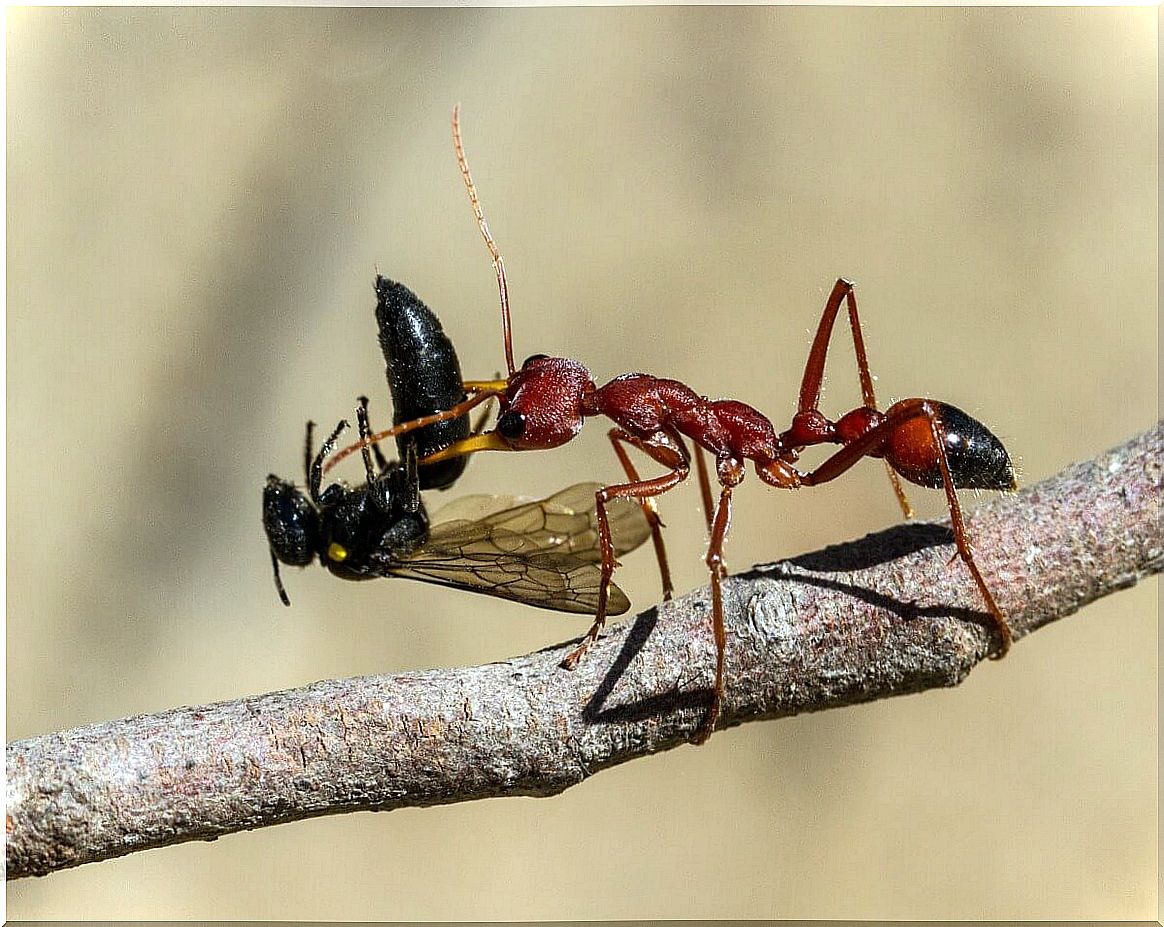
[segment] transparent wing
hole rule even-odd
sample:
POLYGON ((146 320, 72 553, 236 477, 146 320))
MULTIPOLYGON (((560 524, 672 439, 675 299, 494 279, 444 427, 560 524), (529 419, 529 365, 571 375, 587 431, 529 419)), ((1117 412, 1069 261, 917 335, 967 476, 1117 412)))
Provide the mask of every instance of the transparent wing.
POLYGON ((430 521, 435 524, 458 521, 470 521, 475 522, 512 508, 519 507, 537 500, 530 496, 497 495, 489 494, 471 494, 457 497, 442 507, 430 516, 430 521))
MULTIPOLYGON (((500 497, 465 497, 437 515, 485 513, 473 520, 461 517, 435 523, 426 542, 411 554, 386 558, 381 567, 385 573, 473 590, 552 610, 596 614, 601 579, 595 496, 600 484, 586 483, 572 486, 548 498, 495 509, 510 501, 500 497)), ((623 554, 642 544, 650 535, 650 527, 638 503, 615 499, 607 508, 616 554, 623 554)), ((630 609, 629 599, 612 583, 608 603, 608 614, 620 614, 630 609)))
MULTIPOLYGON (((476 495, 461 497, 440 510, 434 517, 430 543, 439 539, 442 544, 458 545, 462 536, 474 540, 483 528, 504 529, 519 536, 540 550, 568 551, 592 562, 600 561, 595 493, 602 487, 598 482, 587 482, 573 485, 549 497, 539 500, 508 496, 476 495)), ((607 513, 616 555, 621 555, 640 546, 650 535, 650 528, 639 504, 628 500, 616 499, 607 504, 607 513)))

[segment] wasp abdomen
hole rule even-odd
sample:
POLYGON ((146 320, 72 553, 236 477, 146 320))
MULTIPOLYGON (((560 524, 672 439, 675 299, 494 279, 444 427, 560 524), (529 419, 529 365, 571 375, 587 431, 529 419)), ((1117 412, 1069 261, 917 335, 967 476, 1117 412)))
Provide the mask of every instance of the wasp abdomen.
MULTIPOLYGON (((393 423, 398 424, 448 409, 465 399, 460 364, 454 348, 434 313, 408 287, 378 275, 375 285, 377 296, 376 316, 381 347, 385 358, 387 379, 394 406, 393 423)), ((464 417, 421 428, 396 438, 399 456, 404 459, 409 444, 415 444, 417 457, 423 458, 469 436, 469 418, 464 417)), ((460 457, 419 468, 420 489, 445 489, 463 473, 467 458, 460 457)))

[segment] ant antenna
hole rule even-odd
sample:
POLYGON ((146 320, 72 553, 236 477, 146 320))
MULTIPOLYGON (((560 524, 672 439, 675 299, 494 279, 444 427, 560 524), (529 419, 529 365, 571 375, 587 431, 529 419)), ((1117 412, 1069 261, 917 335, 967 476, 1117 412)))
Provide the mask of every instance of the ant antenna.
POLYGON ((502 317, 504 344, 508 373, 511 378, 515 372, 512 347, 511 328, 507 284, 503 260, 490 232, 477 195, 464 151, 460 132, 459 103, 454 106, 452 113, 452 129, 453 141, 458 164, 479 228, 493 261, 499 292, 502 317))
MULTIPOLYGON (((312 480, 316 479, 316 467, 320 470, 319 479, 349 455, 381 441, 441 422, 458 418, 490 399, 505 394, 505 381, 496 384, 486 381, 474 389, 468 398, 447 410, 401 423, 383 431, 370 434, 353 444, 332 455, 338 434, 349 425, 346 421, 341 422, 317 456, 312 467, 312 480), (323 464, 325 456, 330 458, 323 464)), ((432 453, 426 460, 436 456, 432 453)))

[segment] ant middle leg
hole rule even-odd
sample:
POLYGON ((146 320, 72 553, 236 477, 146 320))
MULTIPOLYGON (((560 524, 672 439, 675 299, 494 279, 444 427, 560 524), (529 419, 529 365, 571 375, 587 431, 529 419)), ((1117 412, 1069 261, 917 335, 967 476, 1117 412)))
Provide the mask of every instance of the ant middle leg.
MULTIPOLYGON (((694 447, 694 455, 701 499, 709 537, 712 535, 715 512, 712 501, 709 474, 703 449, 698 443, 694 447)), ((719 559, 719 569, 721 577, 725 577, 728 573, 726 562, 721 555, 719 559)))
POLYGON ((712 621, 716 652, 716 670, 712 701, 705 718, 692 740, 696 744, 702 744, 710 737, 721 710, 724 692, 724 677, 726 642, 722 598, 722 581, 726 574, 723 556, 723 544, 730 526, 732 489, 742 478, 744 470, 740 466, 728 480, 721 485, 721 495, 714 514, 706 560, 709 569, 712 606, 712 621))
MULTIPOLYGON (((660 572, 663 600, 668 601, 673 597, 674 589, 661 528, 666 527, 660 518, 654 497, 647 497, 640 500, 640 505, 650 527, 653 545, 660 572)), ((635 436, 615 427, 608 432, 608 437, 617 456, 630 482, 637 483, 643 482, 623 445, 628 444, 641 449, 642 441, 635 436)), ((685 454, 687 448, 679 442, 685 454)))

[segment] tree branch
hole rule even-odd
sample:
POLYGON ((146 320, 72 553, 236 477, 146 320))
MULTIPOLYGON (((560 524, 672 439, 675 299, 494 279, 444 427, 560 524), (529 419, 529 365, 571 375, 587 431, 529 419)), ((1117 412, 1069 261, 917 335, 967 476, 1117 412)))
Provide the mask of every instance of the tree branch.
MULTIPOLYGON (((685 743, 696 732, 709 700, 715 662, 706 589, 649 610, 605 634, 575 673, 558 669, 568 643, 496 665, 320 682, 300 689, 114 721, 15 742, 7 747, 7 876, 40 875, 141 850, 326 814, 440 804, 505 795, 551 796, 607 767, 685 743)), ((911 524, 733 577, 725 585, 728 687, 720 727, 958 684, 989 651, 991 622, 963 565, 955 561, 947 526, 911 524)), ((976 510, 969 526, 981 570, 1019 638, 1161 568, 1164 558, 1159 521, 1163 429, 1160 424, 1124 445, 1014 496, 998 498, 976 510)))

